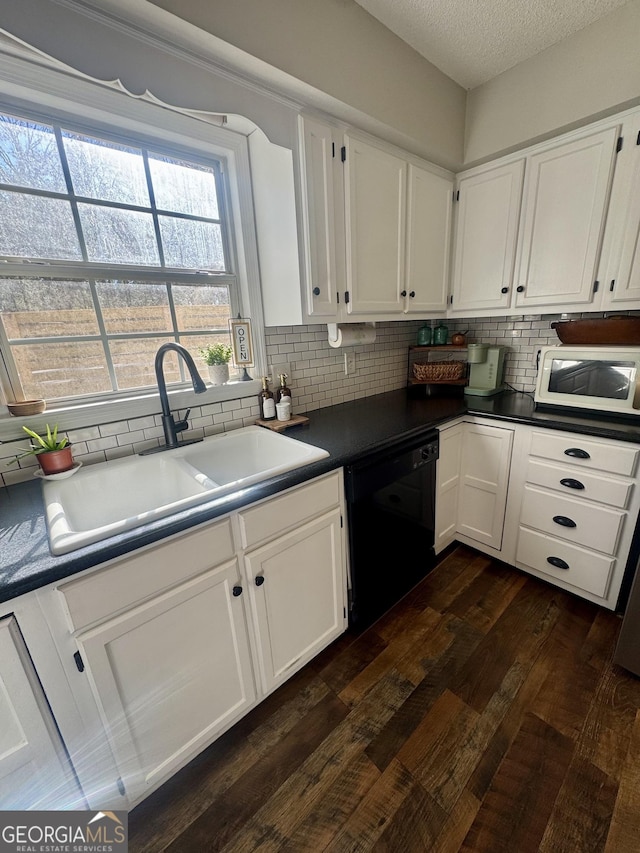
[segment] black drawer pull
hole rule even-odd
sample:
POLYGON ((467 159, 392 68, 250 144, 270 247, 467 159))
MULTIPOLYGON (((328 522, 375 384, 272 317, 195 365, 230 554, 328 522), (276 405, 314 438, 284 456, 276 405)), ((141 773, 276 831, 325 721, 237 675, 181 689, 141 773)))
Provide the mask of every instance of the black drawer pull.
POLYGON ((236 597, 240 596, 242 593, 242 586, 238 585, 237 585, 233 587, 232 592, 233 596, 236 597))
POLYGON ((559 515, 553 517, 553 521, 557 524, 564 527, 570 528, 574 528, 577 526, 575 521, 569 518, 564 516, 559 515))
POLYGON ((565 562, 565 561, 558 557, 551 556, 547 558, 547 562, 553 566, 559 569, 567 570, 570 568, 569 564, 565 562))
POLYGON ((265 579, 264 576, 259 575, 255 577, 254 581, 256 586, 261 586, 264 582, 265 579))
POLYGON ((584 484, 576 479, 570 478, 564 478, 560 480, 560 484, 568 488, 579 490, 584 490, 585 488, 584 484))
POLYGON ((589 459, 591 458, 589 453, 579 448, 569 448, 564 451, 565 455, 576 458, 583 459, 589 459))

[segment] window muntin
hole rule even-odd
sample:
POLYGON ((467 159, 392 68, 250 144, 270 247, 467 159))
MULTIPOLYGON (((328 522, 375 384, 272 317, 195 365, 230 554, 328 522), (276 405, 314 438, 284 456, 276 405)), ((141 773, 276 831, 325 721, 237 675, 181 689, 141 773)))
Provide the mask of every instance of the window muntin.
MULTIPOLYGON (((0 273, 0 334, 12 388, 7 389, 10 397, 18 394, 55 401, 127 391, 154 385, 153 358, 159 345, 169 340, 180 341, 197 359, 199 348, 216 341, 229 342, 228 319, 240 310, 237 283, 230 258, 221 171, 216 161, 205 163, 145 147, 130 146, 61 128, 0 115, 0 258, 6 258, 0 273)), ((177 360, 172 370, 167 362, 167 381, 184 382, 182 367, 177 360)))

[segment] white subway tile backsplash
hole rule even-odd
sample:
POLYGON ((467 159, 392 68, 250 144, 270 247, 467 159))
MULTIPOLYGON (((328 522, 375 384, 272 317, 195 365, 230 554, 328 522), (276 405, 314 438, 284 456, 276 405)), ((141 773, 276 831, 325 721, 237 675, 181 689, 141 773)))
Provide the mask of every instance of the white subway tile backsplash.
MULTIPOLYGON (((326 325, 269 327, 265 330, 267 365, 285 361, 291 364, 292 377, 289 382, 293 395, 293 412, 315 411, 320 408, 404 387, 406 383, 408 347, 416 342, 417 330, 425 321, 410 320, 396 323, 377 322, 375 344, 353 348, 356 358, 356 371, 350 376, 344 374, 344 351, 329 347, 326 325)), ((540 347, 560 343, 551 325, 553 321, 568 316, 527 314, 509 317, 460 318, 444 321, 451 335, 454 331, 466 332, 469 341, 506 346, 505 381, 518 390, 532 394, 536 379, 536 355, 540 347)), ((70 431, 69 438, 74 447, 74 455, 86 464, 116 458, 158 445, 162 434, 160 414, 70 431)), ((259 415, 258 399, 242 399, 192 407, 188 436, 198 437, 213 435, 253 424, 259 415)), ((0 475, 5 484, 32 478, 36 460, 31 457, 10 468, 0 461, 0 475)), ((0 460, 11 458, 21 449, 26 449, 28 443, 25 439, 0 446, 0 460)), ((604 315, 586 314, 591 318, 604 315)))

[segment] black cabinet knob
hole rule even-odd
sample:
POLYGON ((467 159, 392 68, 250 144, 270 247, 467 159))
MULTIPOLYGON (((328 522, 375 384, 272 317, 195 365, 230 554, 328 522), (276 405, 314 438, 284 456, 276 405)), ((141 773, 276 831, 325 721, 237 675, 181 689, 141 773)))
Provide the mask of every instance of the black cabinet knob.
POLYGON ((584 484, 576 479, 570 478, 564 478, 560 480, 560 484, 565 487, 577 490, 584 490, 585 488, 584 484))
POLYGON ((410 297, 413 298, 415 297, 415 291, 410 291, 409 294, 410 297))
POLYGON ((579 448, 569 448, 564 451, 565 455, 575 458, 584 459, 591 459, 590 454, 586 451, 579 448))
POLYGON ((320 295, 321 291, 319 287, 314 287, 312 293, 313 291, 313 295, 318 296, 320 295))
POLYGON ((501 289, 501 293, 504 294, 508 293, 509 289, 508 287, 502 287, 501 289))
POLYGON ((523 285, 521 285, 516 288, 518 293, 520 293, 524 292, 525 288, 523 285))
POLYGON ((403 298, 406 297, 407 293, 407 291, 406 290, 402 290, 400 294, 403 298))
POLYGON ((547 557, 547 562, 553 566, 559 569, 567 570, 570 568, 569 564, 565 562, 565 561, 558 557, 552 556, 547 557))
POLYGON ((577 526, 575 521, 567 517, 559 515, 553 517, 553 521, 557 524, 564 527, 570 528, 574 528, 577 526))
POLYGON ((238 585, 237 585, 233 587, 232 592, 234 597, 237 597, 241 595, 243 590, 242 591, 242 586, 238 585))
POLYGON ((264 576, 259 575, 255 577, 255 585, 257 586, 261 586, 264 582, 264 576))

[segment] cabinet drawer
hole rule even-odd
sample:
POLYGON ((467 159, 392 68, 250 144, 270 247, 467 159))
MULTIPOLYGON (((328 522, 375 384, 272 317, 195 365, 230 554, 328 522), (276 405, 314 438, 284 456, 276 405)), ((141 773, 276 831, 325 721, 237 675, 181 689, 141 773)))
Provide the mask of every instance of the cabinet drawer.
POLYGON ((571 499, 529 486, 525 486, 521 515, 521 524, 549 533, 553 536, 568 540, 577 544, 609 554, 615 553, 622 526, 626 513, 596 505, 571 499), (574 526, 565 525, 560 521, 554 521, 554 518, 573 522, 574 526))
POLYGON ((115 614, 226 561, 236 556, 229 518, 225 520, 161 543, 135 556, 125 558, 102 569, 60 586, 59 590, 63 595, 73 629, 78 630, 115 614))
POLYGON ((591 438, 587 439, 578 434, 539 432, 532 433, 531 455, 554 460, 584 468, 630 476, 634 473, 639 452, 634 445, 623 446, 591 438))
POLYGON ((242 546, 248 548, 264 543, 281 532, 297 526, 306 520, 318 515, 333 507, 340 505, 341 495, 340 487, 342 472, 340 471, 301 487, 295 488, 265 503, 239 513, 239 521, 242 546))
POLYGON ((602 474, 597 474, 586 470, 577 472, 572 468, 554 464, 548 464, 536 459, 530 459, 528 463, 526 479, 528 483, 556 490, 563 495, 579 500, 591 500, 621 508, 627 508, 633 488, 633 481, 613 478, 602 474))
POLYGON ((520 528, 516 559, 516 565, 521 568, 531 568, 552 578, 558 579, 577 588, 605 598, 615 560, 568 543, 524 528, 520 528), (549 558, 562 561, 568 568, 560 568, 548 562, 549 558))

